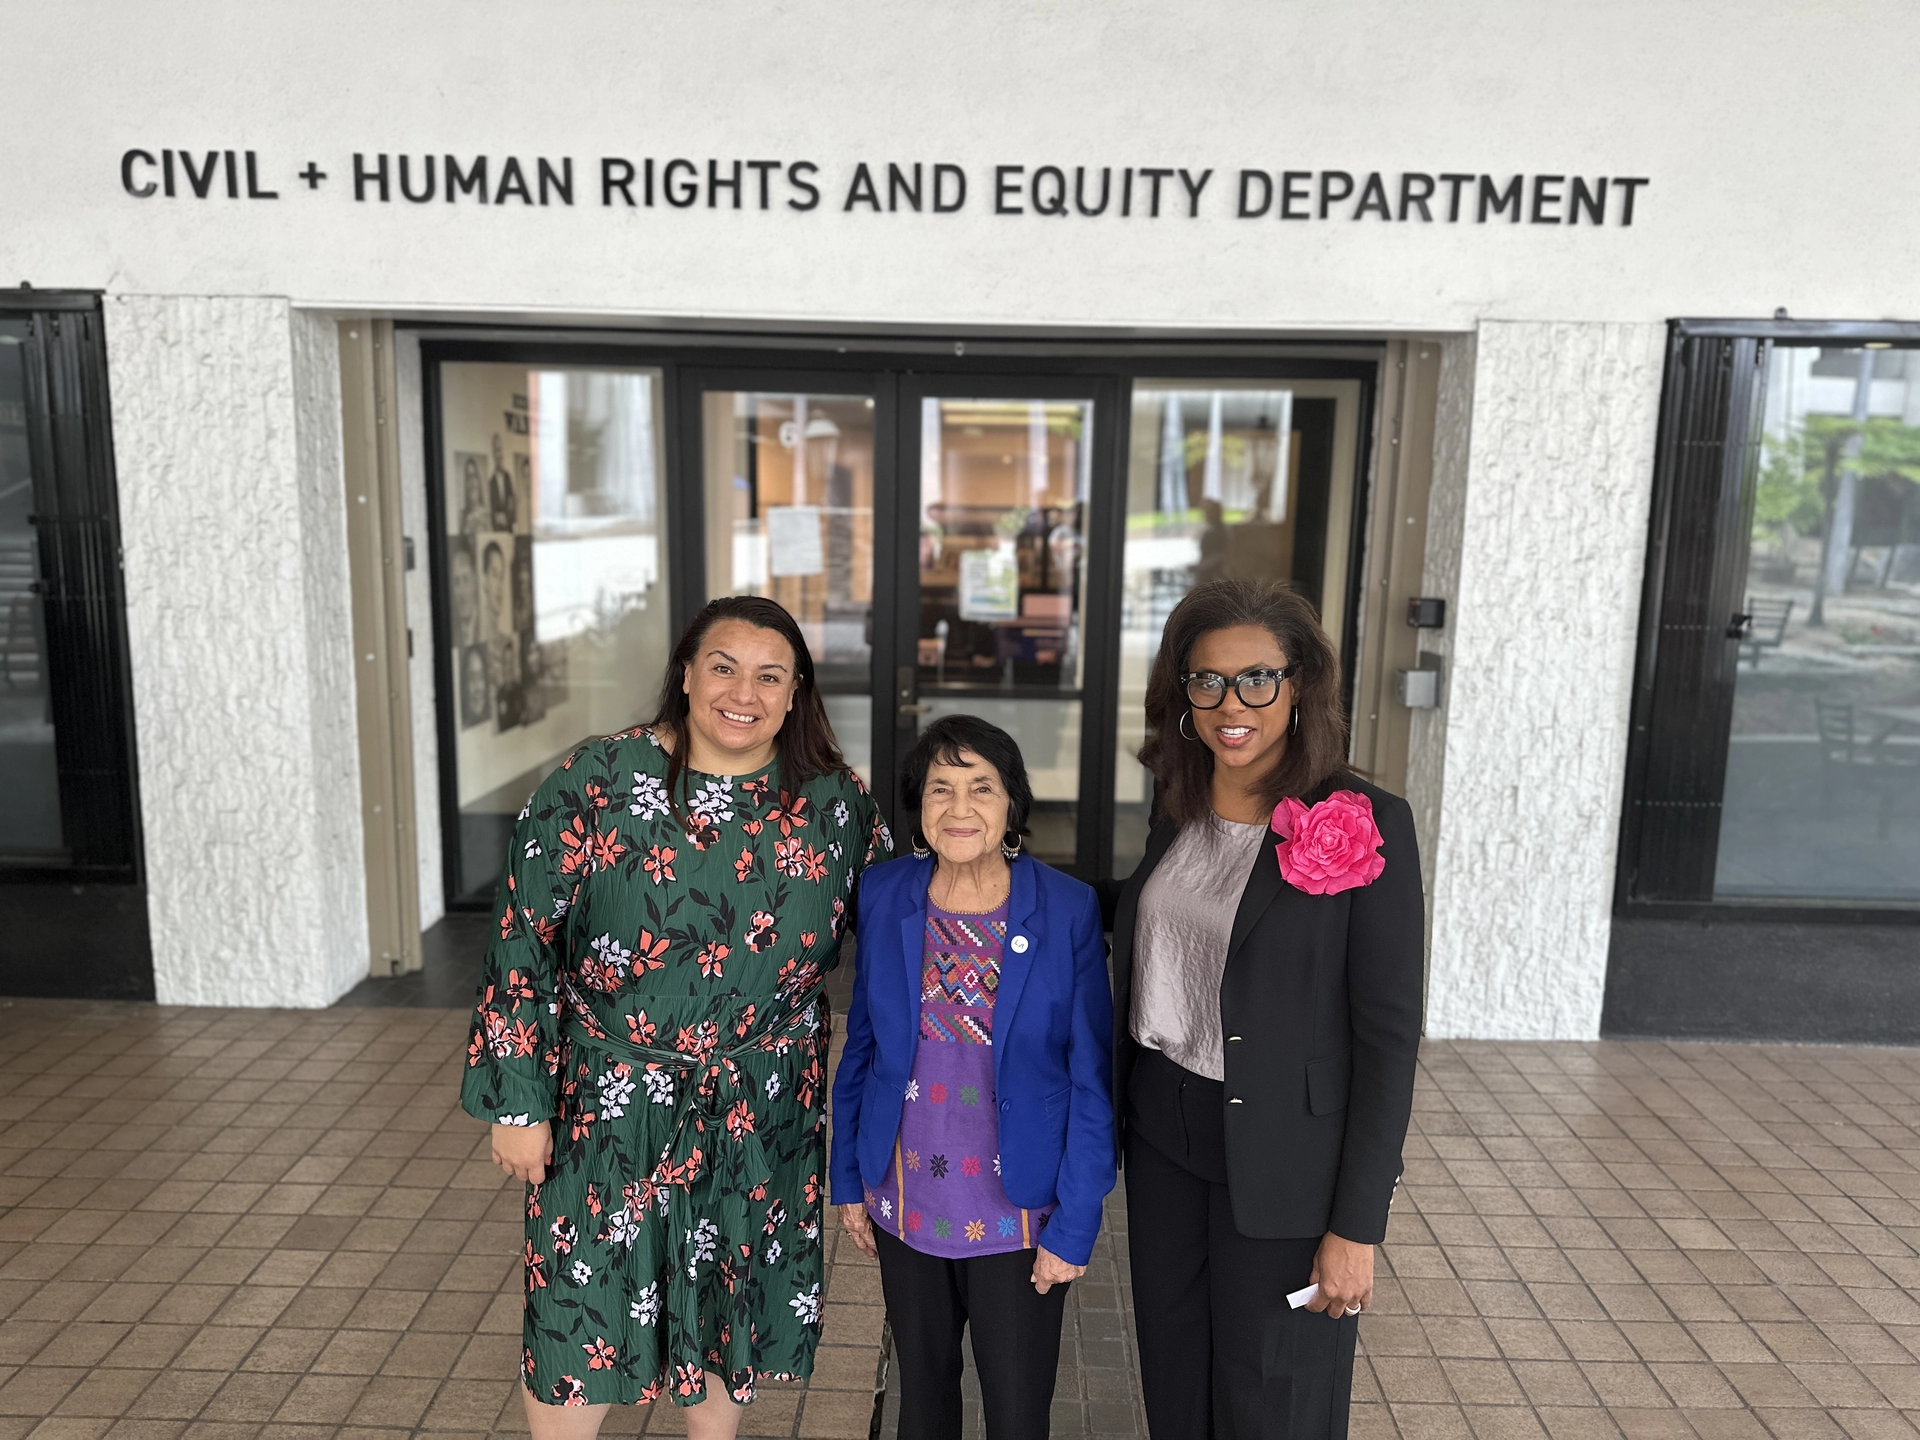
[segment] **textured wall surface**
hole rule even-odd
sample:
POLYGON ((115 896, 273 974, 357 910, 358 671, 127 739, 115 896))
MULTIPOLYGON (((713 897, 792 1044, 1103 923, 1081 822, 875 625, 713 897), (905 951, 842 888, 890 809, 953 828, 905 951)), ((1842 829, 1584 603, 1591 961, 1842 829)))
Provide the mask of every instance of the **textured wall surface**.
POLYGON ((422 376, 419 338, 403 330, 395 334, 398 439, 403 533, 412 539, 415 561, 404 582, 407 622, 414 640, 409 667, 414 786, 414 823, 419 879, 419 924, 423 930, 438 922, 445 913, 435 657, 431 585, 431 549, 438 541, 431 531, 427 501, 422 376))
POLYGON ((119 479, 156 987, 161 1003, 318 1006, 329 1003, 366 974, 367 960, 336 351, 330 324, 293 315, 284 300, 256 298, 119 296, 105 302, 119 479))
POLYGON ((1598 1035, 1610 931, 1610 906, 1664 333, 1656 324, 1486 323, 1476 340, 1470 438, 1445 712, 1444 795, 1434 862, 1427 1029, 1435 1036, 1590 1038, 1598 1035))
POLYGON ((1449 608, 1449 625, 1421 633, 1419 649, 1442 656, 1441 706, 1412 712, 1410 724, 1407 795, 1419 837, 1430 933, 1432 900, 1444 782, 1446 731, 1452 657, 1453 620, 1457 619, 1459 573, 1468 478, 1473 389, 1474 339, 1470 334, 1443 339, 1435 421, 1433 467, 1429 494, 1421 595, 1445 599, 1449 608))

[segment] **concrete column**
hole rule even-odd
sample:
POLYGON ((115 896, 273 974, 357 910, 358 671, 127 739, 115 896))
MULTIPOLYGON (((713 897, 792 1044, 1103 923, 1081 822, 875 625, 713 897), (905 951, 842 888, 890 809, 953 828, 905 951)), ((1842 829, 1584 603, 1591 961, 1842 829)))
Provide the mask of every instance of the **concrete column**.
MULTIPOLYGON (((1471 348, 1471 408, 1462 417, 1445 374, 1428 559, 1434 593, 1451 595, 1443 737, 1415 734, 1415 751, 1429 762, 1438 738, 1441 767, 1423 783, 1443 785, 1436 827, 1421 836, 1432 852, 1428 1031, 1434 1036, 1585 1039, 1597 1036, 1605 979, 1631 683, 1649 509, 1665 328, 1657 324, 1483 323, 1471 348)), ((1431 813, 1432 796, 1413 797, 1431 813)))
POLYGON ((282 298, 115 296, 105 302, 124 549, 143 821, 157 997, 164 1004, 325 1006, 366 976, 368 966, 341 444, 338 351, 333 322, 294 312, 282 298))

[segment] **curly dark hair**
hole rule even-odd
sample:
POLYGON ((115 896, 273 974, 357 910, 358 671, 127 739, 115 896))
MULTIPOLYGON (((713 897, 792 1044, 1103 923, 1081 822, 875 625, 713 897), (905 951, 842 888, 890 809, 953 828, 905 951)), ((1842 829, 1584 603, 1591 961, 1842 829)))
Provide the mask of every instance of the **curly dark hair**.
MULTIPOLYGON (((1019 745, 1008 732, 975 715, 957 714, 940 717, 926 727, 902 763, 901 796, 904 807, 917 813, 928 773, 933 764, 961 764, 962 751, 970 751, 996 769, 1010 799, 1005 840, 1016 842, 1029 833, 1027 822, 1032 806, 1031 786, 1019 745)), ((913 840, 918 848, 928 847, 916 819, 913 840)))
POLYGON ((1308 793, 1329 777, 1347 770, 1348 727, 1341 702, 1340 660, 1309 601, 1283 584, 1225 579, 1198 586, 1177 605, 1168 618, 1148 683, 1145 705, 1149 736, 1137 756, 1159 782, 1162 813, 1182 826, 1209 813, 1213 754, 1205 745, 1186 738, 1179 727, 1189 707, 1179 681, 1201 636, 1238 626, 1258 626, 1272 635, 1289 664, 1299 667, 1292 678, 1299 725, 1263 786, 1263 798, 1271 804, 1308 793))
POLYGON ((683 682, 710 628, 725 620, 738 620, 778 634, 792 650, 798 684, 791 712, 786 716, 777 737, 783 784, 795 792, 812 778, 847 769, 815 681, 814 661, 798 624, 784 607, 769 598, 738 595, 712 599, 694 618, 677 642, 667 665, 652 726, 671 736, 665 787, 676 817, 684 778, 687 726, 691 706, 683 682))

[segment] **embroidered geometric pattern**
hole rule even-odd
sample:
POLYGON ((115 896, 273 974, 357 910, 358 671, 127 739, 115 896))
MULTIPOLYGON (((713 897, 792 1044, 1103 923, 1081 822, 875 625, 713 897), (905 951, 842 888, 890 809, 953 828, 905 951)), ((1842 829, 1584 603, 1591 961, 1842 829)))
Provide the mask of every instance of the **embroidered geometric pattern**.
POLYGON ((922 1003, 929 1004, 957 1005, 979 1008, 991 1008, 997 991, 1000 970, 997 960, 978 955, 928 951, 923 959, 922 1003))
POLYGON ((1008 923, 1003 920, 986 921, 929 915, 926 924, 926 941, 928 948, 967 948, 975 950, 998 949, 1005 938, 1008 923))
POLYGON ((924 1009, 921 1014, 920 1039, 927 1041, 992 1045, 990 1015, 976 1015, 963 1013, 941 1014, 924 1009))

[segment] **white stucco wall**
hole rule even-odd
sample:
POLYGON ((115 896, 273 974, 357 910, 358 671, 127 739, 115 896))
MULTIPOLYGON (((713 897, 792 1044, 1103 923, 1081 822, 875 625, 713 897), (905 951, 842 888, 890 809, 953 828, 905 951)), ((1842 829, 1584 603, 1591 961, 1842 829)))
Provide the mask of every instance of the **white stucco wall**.
POLYGON ((1455 600, 1451 607, 1442 803, 1434 852, 1428 1030, 1435 1036, 1586 1038, 1597 1037, 1603 997, 1636 626, 1649 509, 1664 330, 1656 324, 1492 323, 1481 325, 1474 346, 1474 384, 1455 600))
POLYGON ((1441 338, 1441 366, 1437 398, 1421 594, 1445 600, 1449 608, 1449 624, 1420 633, 1419 650, 1441 656, 1440 706, 1410 713, 1407 794, 1419 840, 1430 931, 1435 871, 1445 779, 1445 760, 1453 650, 1453 627, 1458 619, 1459 575, 1469 474, 1474 374, 1474 336, 1462 335, 1441 338))
POLYGON ((115 296, 106 307, 156 989, 161 1003, 325 1005, 365 977, 367 946, 341 446, 338 356, 333 326, 270 298, 115 296))
POLYGON ((509 1, 244 6, 221 0, 146 5, 0 3, 8 51, 44 62, 12 68, 0 95, 0 283, 107 288, 118 292, 268 294, 347 310, 596 315, 729 321, 1468 331, 1483 319, 1656 320, 1679 314, 1874 316, 1912 302, 1920 252, 1911 179, 1920 7, 1863 0, 1613 0, 1596 6, 1484 0, 1442 6, 1137 0, 1070 6, 995 0, 901 8, 863 0, 780 7, 739 0, 649 7, 599 0, 533 9, 509 1), (1478 221, 1477 187, 1459 223, 1397 218, 1403 173, 1646 177, 1632 227, 1606 226, 1478 221), (1177 177, 1158 220, 1111 205, 1097 218, 995 214, 995 166, 1113 168, 1212 170, 1197 218, 1187 218, 1177 177), (748 170, 741 204, 602 204, 602 158, 708 165, 762 158, 818 165, 819 206, 800 213, 782 179, 762 211, 748 170), (405 201, 397 190, 402 153, 418 186, 424 157, 488 155, 494 181, 512 156, 534 183, 538 157, 574 162, 573 203, 405 201), (1240 169, 1350 173, 1356 195, 1305 221, 1235 216, 1240 169), (969 200, 951 216, 846 205, 860 163, 885 187, 887 163, 963 166, 969 200), (160 181, 160 152, 235 153, 238 198, 228 198, 224 165, 200 200, 176 165, 174 196, 133 197, 122 185, 122 156, 144 148, 134 185, 160 181), (354 154, 388 157, 388 200, 354 198, 354 154), (1394 218, 1358 213, 1370 172, 1390 187, 1394 218), (246 153, 274 201, 245 198, 246 153))

